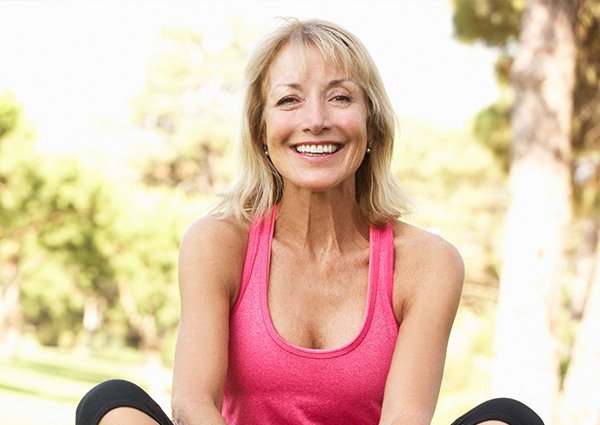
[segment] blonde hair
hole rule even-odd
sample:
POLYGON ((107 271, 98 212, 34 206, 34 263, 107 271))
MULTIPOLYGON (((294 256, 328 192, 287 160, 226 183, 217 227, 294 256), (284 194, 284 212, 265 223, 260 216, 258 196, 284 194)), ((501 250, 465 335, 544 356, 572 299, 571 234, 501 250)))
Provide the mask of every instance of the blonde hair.
POLYGON ((373 226, 380 226, 408 212, 410 202, 396 181, 390 170, 395 132, 396 118, 379 73, 364 45, 352 34, 335 24, 320 20, 301 21, 289 17, 284 24, 270 34, 259 44, 250 58, 245 71, 246 91, 243 108, 243 121, 241 137, 241 171, 238 179, 213 210, 214 213, 233 216, 242 221, 249 221, 268 211, 281 200, 283 189, 283 180, 263 151, 265 93, 269 69, 278 53, 289 44, 296 46, 301 51, 303 47, 314 46, 318 48, 325 59, 344 70, 364 91, 368 106, 368 128, 371 150, 357 170, 355 181, 357 202, 363 220, 373 226))

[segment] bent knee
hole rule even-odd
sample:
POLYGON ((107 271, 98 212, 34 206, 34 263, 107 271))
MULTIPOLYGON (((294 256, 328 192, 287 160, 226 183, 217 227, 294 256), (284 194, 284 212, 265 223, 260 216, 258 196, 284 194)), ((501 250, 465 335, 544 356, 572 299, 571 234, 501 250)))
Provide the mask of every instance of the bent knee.
MULTIPOLYGON (((118 408, 133 406, 130 400, 134 400, 146 397, 146 393, 142 388, 131 382, 119 379, 113 379, 98 384, 86 393, 79 403, 76 410, 76 425, 91 425, 98 424, 102 418, 110 412, 118 408)), ((149 422, 153 424, 156 422, 149 422)))

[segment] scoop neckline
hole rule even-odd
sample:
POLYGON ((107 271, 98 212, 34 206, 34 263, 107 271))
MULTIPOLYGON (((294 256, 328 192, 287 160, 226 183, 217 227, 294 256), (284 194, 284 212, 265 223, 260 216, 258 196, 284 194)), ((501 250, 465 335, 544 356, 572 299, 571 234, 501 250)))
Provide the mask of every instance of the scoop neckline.
POLYGON ((367 288, 367 294, 362 322, 356 335, 349 341, 336 347, 317 349, 299 346, 291 343, 284 339, 275 329, 268 306, 268 289, 270 274, 270 265, 272 253, 272 243, 277 212, 274 207, 270 217, 266 218, 268 229, 265 233, 268 237, 267 246, 268 254, 264 256, 265 267, 263 268, 264 274, 261 278, 260 299, 263 321, 270 336, 277 345, 290 353, 305 357, 320 358, 330 358, 343 355, 351 351, 359 345, 365 337, 369 329, 372 320, 377 292, 377 281, 379 273, 379 256, 375 251, 374 246, 379 239, 379 235, 374 228, 370 227, 368 279, 367 288))

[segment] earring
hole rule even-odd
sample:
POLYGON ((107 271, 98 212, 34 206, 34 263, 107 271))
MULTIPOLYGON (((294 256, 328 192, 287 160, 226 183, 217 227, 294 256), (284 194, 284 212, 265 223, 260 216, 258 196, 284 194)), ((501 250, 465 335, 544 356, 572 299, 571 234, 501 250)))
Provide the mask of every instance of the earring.
POLYGON ((263 144, 263 150, 266 156, 269 156, 268 148, 266 144, 263 144))
POLYGON ((366 150, 366 153, 369 154, 371 153, 371 147, 369 144, 366 150))

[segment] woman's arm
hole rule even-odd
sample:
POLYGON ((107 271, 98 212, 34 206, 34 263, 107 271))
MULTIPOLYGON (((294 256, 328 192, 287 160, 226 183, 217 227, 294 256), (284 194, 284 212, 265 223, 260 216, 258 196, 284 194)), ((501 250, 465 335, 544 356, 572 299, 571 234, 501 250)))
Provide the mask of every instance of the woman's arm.
POLYGON ((181 309, 179 328, 175 354, 172 395, 173 421, 177 424, 185 425, 208 424, 226 424, 220 413, 227 369, 228 353, 229 310, 237 296, 247 241, 247 233, 239 226, 230 221, 207 217, 192 224, 182 239, 179 262, 179 278, 181 309))
POLYGON ((464 275, 463 263, 459 253, 452 245, 437 236, 413 228, 409 231, 411 236, 396 243, 396 262, 394 290, 394 309, 400 325, 400 329, 386 386, 380 422, 381 425, 429 425, 435 409, 441 383, 449 335, 459 303, 464 275))

